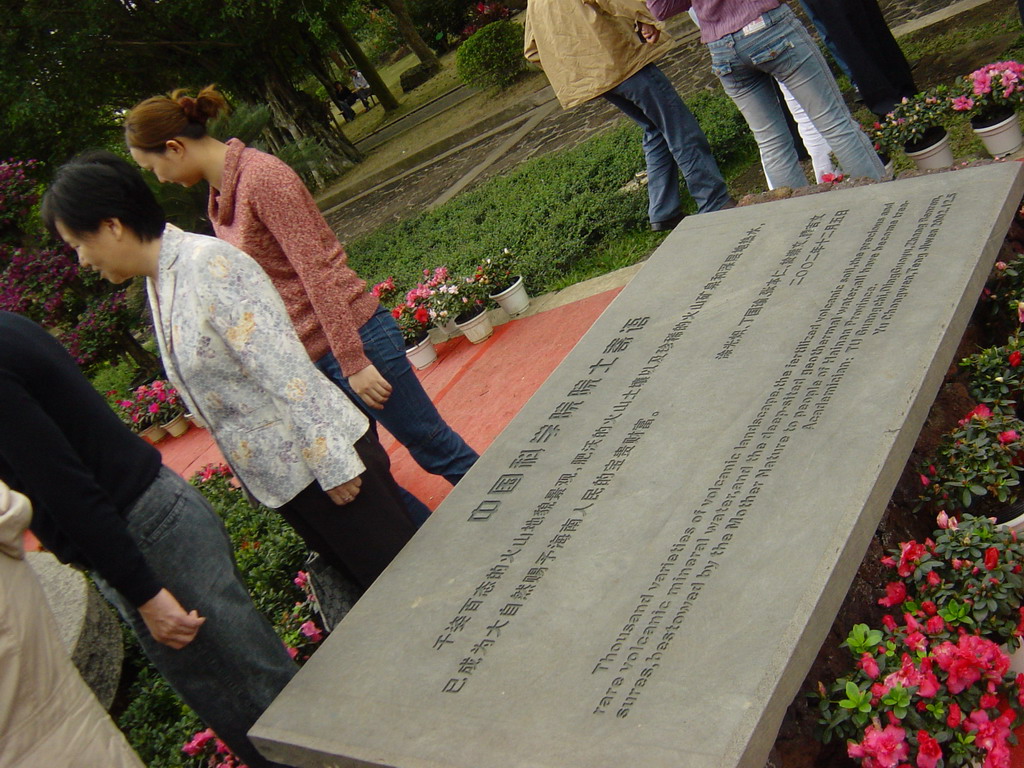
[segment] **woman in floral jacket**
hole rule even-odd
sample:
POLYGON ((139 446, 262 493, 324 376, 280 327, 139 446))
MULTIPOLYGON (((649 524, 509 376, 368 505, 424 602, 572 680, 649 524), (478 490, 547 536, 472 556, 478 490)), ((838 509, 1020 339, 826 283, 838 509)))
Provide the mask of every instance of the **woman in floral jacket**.
POLYGON ((389 470, 390 462, 360 410, 312 365, 296 335, 280 297, 259 265, 237 248, 217 239, 185 232, 165 222, 163 213, 138 171, 111 153, 95 152, 63 165, 43 201, 43 218, 78 254, 79 261, 114 283, 145 275, 159 348, 169 377, 195 415, 208 425, 220 449, 247 491, 259 501, 280 511, 313 550, 366 588, 416 531, 389 470))

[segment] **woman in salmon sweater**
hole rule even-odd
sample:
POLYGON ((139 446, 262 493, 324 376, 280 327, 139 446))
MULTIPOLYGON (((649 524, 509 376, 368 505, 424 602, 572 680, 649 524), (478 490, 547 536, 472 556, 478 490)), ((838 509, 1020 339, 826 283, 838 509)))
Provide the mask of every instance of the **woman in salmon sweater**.
MULTIPOLYGON (((227 110, 223 95, 209 86, 192 99, 179 91, 145 100, 131 110, 125 120, 126 142, 133 158, 143 168, 153 171, 160 181, 190 186, 204 179, 210 184, 209 213, 216 235, 246 252, 261 265, 282 297, 302 344, 319 369, 346 391, 407 448, 423 469, 457 483, 479 456, 442 418, 405 358, 404 342, 393 318, 366 289, 366 283, 348 266, 346 253, 296 172, 276 157, 248 147, 235 138, 224 143, 207 134, 207 122, 227 110)), ((428 513, 422 502, 407 494, 411 514, 421 521, 428 513)))

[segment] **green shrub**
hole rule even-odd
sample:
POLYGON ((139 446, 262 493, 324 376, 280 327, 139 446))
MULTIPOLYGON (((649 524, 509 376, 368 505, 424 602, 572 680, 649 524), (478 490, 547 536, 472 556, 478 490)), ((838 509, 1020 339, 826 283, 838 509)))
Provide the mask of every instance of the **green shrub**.
MULTIPOLYGON (((625 121, 575 148, 528 161, 507 175, 497 177, 437 208, 350 243, 349 253, 352 265, 371 285, 393 274, 402 292, 413 287, 426 269, 446 265, 453 274, 470 274, 479 262, 508 248, 517 254, 529 290, 536 295, 546 291, 574 265, 604 240, 647 226, 647 194, 642 190, 626 194, 619 190, 645 166, 638 129, 625 121)), ((692 201, 684 195, 686 209, 695 210, 692 201)))
POLYGON ((471 36, 458 49, 456 55, 457 73, 464 83, 489 88, 501 89, 509 86, 525 71, 526 63, 523 53, 524 40, 523 29, 519 24, 506 20, 499 20, 486 25, 471 36))

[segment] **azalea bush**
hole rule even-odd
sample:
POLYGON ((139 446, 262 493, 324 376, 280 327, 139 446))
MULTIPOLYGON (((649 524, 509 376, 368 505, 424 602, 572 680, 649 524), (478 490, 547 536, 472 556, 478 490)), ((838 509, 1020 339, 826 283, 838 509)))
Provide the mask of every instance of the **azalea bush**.
POLYGON ((1014 61, 1003 61, 986 65, 965 76, 958 78, 950 95, 951 109, 976 121, 984 121, 1004 116, 1019 109, 1024 101, 1024 65, 1014 61))
MULTIPOLYGON (((207 465, 189 480, 204 495, 224 521, 234 549, 236 562, 257 609, 269 619, 289 652, 299 665, 305 662, 326 634, 318 618, 304 565, 308 552, 302 540, 279 514, 262 506, 252 506, 234 480, 229 467, 221 465, 207 465)), ((117 723, 149 768, 211 768, 216 765, 234 768, 241 765, 196 718, 147 660, 130 632, 126 632, 126 675, 133 679, 127 696, 129 702, 117 723)))
POLYGON ((878 603, 895 611, 883 617, 881 629, 855 624, 843 645, 851 654, 853 670, 828 686, 819 682, 817 694, 822 740, 846 739, 848 754, 867 768, 982 766, 986 768, 1009 768, 1009 745, 1016 743, 1011 730, 1021 722, 1024 709, 1024 675, 1012 675, 1006 648, 1014 649, 1024 628, 1020 607, 1022 549, 1015 534, 986 518, 966 516, 960 523, 943 512, 933 539, 903 543, 881 560, 897 574, 878 603))
POLYGON ((938 86, 928 91, 919 93, 911 97, 904 97, 886 117, 883 121, 876 121, 868 132, 878 148, 891 151, 898 149, 905 149, 908 144, 913 145, 925 138, 926 134, 942 127, 951 114, 951 108, 947 86, 938 86))
POLYGON ((407 347, 413 346, 421 341, 426 335, 432 319, 431 313, 427 306, 421 303, 406 300, 394 307, 391 312, 397 323, 407 347))
POLYGON ((968 388, 971 395, 975 400, 990 407, 1011 407, 1019 398, 1024 382, 1024 341, 1018 331, 1011 336, 1005 345, 984 349, 961 360, 959 365, 969 374, 968 388))
POLYGON ((943 436, 933 461, 921 469, 920 478, 922 486, 921 501, 935 509, 943 508, 951 512, 968 508, 980 498, 1005 503, 1018 499, 1021 465, 1024 461, 1024 425, 1011 409, 992 409, 982 403, 968 413, 953 431, 943 436))

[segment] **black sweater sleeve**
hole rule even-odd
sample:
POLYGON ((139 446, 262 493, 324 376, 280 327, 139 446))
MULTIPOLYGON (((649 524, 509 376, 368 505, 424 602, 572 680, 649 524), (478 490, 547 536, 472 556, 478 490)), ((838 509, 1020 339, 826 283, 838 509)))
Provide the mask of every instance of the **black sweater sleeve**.
POLYGON ((16 316, 0 313, 0 475, 9 485, 30 497, 34 507, 32 530, 59 559, 92 568, 137 607, 158 593, 161 586, 128 532, 123 515, 126 508, 152 482, 160 468, 159 453, 127 430, 79 371, 62 347, 43 330, 16 316))

